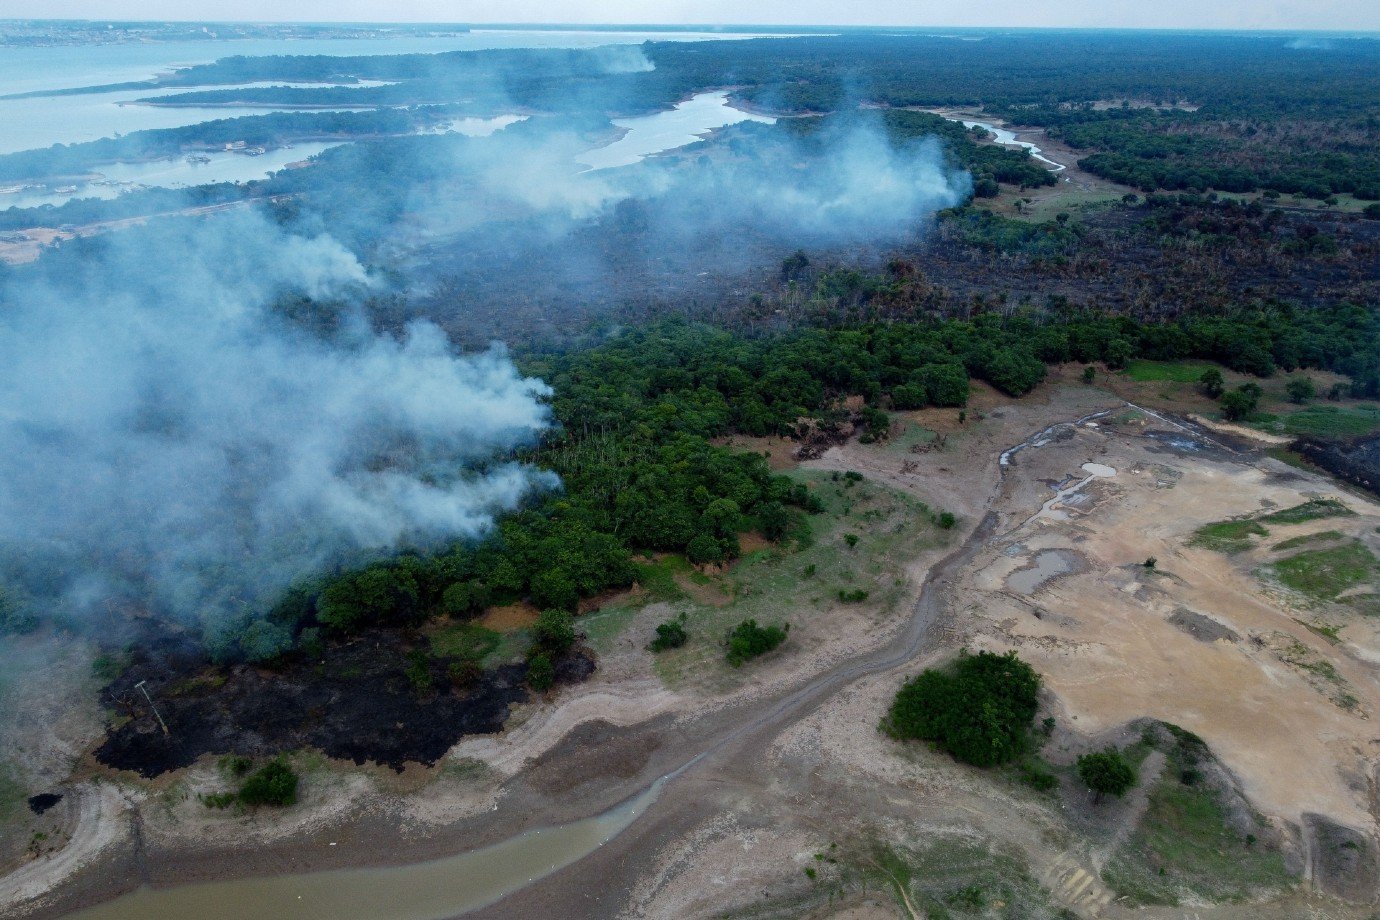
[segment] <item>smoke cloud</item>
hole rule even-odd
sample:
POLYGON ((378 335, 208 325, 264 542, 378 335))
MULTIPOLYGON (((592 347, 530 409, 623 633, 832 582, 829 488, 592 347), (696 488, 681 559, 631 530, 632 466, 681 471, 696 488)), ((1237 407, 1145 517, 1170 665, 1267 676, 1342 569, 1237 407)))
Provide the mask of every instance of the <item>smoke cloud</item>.
POLYGON ((521 377, 500 347, 462 357, 433 324, 416 322, 394 337, 373 331, 357 305, 376 285, 352 254, 328 237, 292 235, 247 211, 78 241, 0 286, 0 571, 35 603, 79 614, 130 605, 211 625, 227 617, 258 614, 293 580, 363 554, 477 535, 534 490, 556 485, 552 477, 501 459, 548 425, 543 383, 521 377))

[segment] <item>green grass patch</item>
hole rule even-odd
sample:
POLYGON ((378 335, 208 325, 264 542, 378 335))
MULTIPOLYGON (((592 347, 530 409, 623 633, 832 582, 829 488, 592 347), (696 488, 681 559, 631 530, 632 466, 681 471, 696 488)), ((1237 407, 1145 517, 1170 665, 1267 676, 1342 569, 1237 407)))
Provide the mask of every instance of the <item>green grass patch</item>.
POLYGON ((455 658, 480 662, 491 656, 502 645, 502 635, 496 631, 471 623, 454 623, 446 626, 431 635, 430 642, 432 654, 439 657, 455 658))
POLYGON ((904 917, 913 909, 923 918, 1007 917, 1051 920, 1066 915, 1050 902, 1048 894, 1017 858, 966 839, 939 837, 921 849, 903 849, 876 843, 861 863, 862 874, 872 887, 888 890, 896 899, 904 917))
POLYGON ((10 820, 23 807, 27 799, 26 790, 19 780, 16 770, 8 764, 0 762, 0 821, 10 820))
POLYGON ((1274 563, 1272 567, 1281 583, 1300 593, 1316 599, 1332 601, 1343 592, 1372 580, 1380 573, 1380 562, 1368 548, 1358 541, 1352 540, 1340 546, 1303 552, 1274 563))
POLYGON ((1155 382, 1162 381, 1182 383, 1196 383, 1206 370, 1216 366, 1210 362, 1192 361, 1156 361, 1140 359, 1135 359, 1128 362, 1126 367, 1121 373, 1127 378, 1137 382, 1155 382))
POLYGON ((685 598, 685 593, 677 581, 677 574, 694 579, 701 574, 682 556, 673 555, 654 561, 634 563, 637 584, 647 593, 647 599, 652 602, 663 601, 672 602, 685 598))
POLYGON ((1345 535, 1339 531, 1329 530, 1312 534, 1307 534, 1287 539, 1276 544, 1271 548, 1275 551, 1284 551, 1315 543, 1344 539, 1345 535))
POLYGON ((1265 452, 1268 456, 1296 469, 1312 471, 1317 468, 1302 455, 1285 447, 1275 446, 1266 448, 1265 452))
MULTIPOLYGON (((1177 740, 1168 752, 1166 767, 1150 793, 1148 807, 1138 827, 1103 870, 1103 881, 1130 905, 1177 905, 1186 898, 1214 901, 1243 901, 1293 885, 1281 854, 1251 833, 1242 834, 1231 826, 1219 795, 1198 768, 1207 753, 1201 739, 1174 726, 1164 725, 1177 740)), ((1268 837, 1265 826, 1258 816, 1252 816, 1262 837, 1268 837)))
POLYGON ((1380 407, 1369 405, 1346 407, 1331 405, 1310 405, 1288 414, 1253 419, 1252 423, 1266 430, 1279 433, 1332 437, 1357 437, 1380 431, 1380 407))
POLYGON ((1264 515, 1258 518, 1262 522, 1274 524, 1294 524, 1332 517, 1354 516, 1354 512, 1344 504, 1334 499, 1315 499, 1290 508, 1264 515))
POLYGON ((1269 531, 1254 518, 1211 523, 1199 528, 1190 541, 1190 545, 1225 553, 1240 552, 1251 548, 1254 544, 1251 538, 1255 536, 1268 536, 1269 531))

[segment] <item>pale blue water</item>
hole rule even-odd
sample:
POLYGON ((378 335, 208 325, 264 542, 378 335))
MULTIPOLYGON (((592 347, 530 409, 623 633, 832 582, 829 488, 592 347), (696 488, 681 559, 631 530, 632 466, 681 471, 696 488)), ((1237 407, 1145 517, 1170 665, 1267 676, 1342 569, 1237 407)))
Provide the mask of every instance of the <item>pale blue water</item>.
POLYGON ((728 92, 719 91, 697 95, 672 109, 643 117, 614 120, 614 124, 626 130, 625 135, 614 143, 588 152, 579 157, 579 162, 595 170, 632 165, 649 156, 695 143, 712 130, 745 121, 752 121, 773 124, 777 119, 748 113, 730 106, 727 100, 728 92))
MULTIPOLYGON (((0 95, 87 86, 146 79, 182 66, 237 55, 377 55, 510 48, 585 48, 609 45, 635 45, 651 40, 690 41, 752 38, 751 33, 480 30, 443 39, 408 35, 384 39, 256 40, 0 48, 0 95)), ((219 108, 215 107, 161 108, 126 104, 157 93, 143 90, 131 92, 0 101, 0 154, 61 143, 70 144, 148 129, 180 127, 213 119, 282 111, 282 106, 219 108)))

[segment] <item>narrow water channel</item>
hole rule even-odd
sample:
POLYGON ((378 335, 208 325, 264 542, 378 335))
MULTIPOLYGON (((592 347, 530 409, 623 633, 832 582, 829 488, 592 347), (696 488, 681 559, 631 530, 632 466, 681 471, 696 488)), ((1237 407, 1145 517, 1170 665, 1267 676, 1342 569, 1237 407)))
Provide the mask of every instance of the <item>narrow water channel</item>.
POLYGON ((389 868, 350 869, 179 886, 165 889, 141 888, 117 899, 71 915, 72 920, 348 920, 442 920, 489 904, 586 856, 628 828, 656 799, 670 776, 661 778, 637 796, 600 815, 556 827, 534 829, 485 848, 434 861, 389 868))

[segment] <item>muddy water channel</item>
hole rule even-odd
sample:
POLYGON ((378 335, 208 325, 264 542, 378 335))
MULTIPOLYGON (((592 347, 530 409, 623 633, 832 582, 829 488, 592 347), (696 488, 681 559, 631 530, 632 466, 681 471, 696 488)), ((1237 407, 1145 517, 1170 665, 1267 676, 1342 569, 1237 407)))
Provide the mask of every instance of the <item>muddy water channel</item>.
POLYGON ((142 888, 108 903, 70 915, 73 920, 335 920, 440 920, 488 905, 530 883, 575 862, 606 843, 632 824, 656 799, 669 777, 663 777, 639 795, 600 815, 556 827, 534 829, 494 845, 444 859, 398 867, 332 871, 181 886, 159 890, 142 888))

